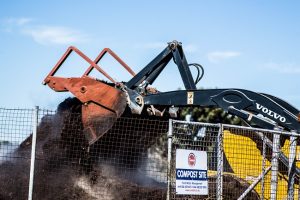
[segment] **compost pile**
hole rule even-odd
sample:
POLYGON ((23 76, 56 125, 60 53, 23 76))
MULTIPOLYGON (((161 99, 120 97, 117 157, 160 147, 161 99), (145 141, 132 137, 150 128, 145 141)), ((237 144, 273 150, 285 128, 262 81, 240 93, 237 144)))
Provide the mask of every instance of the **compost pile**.
MULTIPOLYGON (((33 199, 53 199, 61 200, 68 199, 88 200, 105 199, 120 199, 124 200, 135 199, 166 199, 166 175, 167 161, 166 157, 167 151, 166 133, 168 128, 168 122, 165 118, 159 119, 143 115, 136 118, 125 111, 123 115, 101 139, 89 147, 83 133, 83 128, 81 120, 81 103, 75 98, 68 98, 57 107, 57 113, 43 116, 38 126, 34 182, 33 199)), ((0 200, 19 199, 27 199, 28 192, 32 136, 28 136, 15 151, 13 157, 0 164, 0 200)), ((241 181, 232 178, 224 177, 225 185, 231 188, 223 194, 224 199, 230 199, 243 192, 248 186, 247 182, 241 185, 241 181)), ((215 189, 216 177, 209 177, 209 197, 215 197, 215 189)), ((197 196, 196 199, 206 199, 208 196, 197 196)), ((257 194, 251 194, 251 199, 257 199, 257 194)))
MULTIPOLYGON (((81 103, 75 98, 68 98, 58 106, 57 113, 53 115, 45 115, 42 119, 38 127, 34 186, 33 199, 125 199, 166 199, 166 185, 162 182, 149 177, 145 172, 139 170, 147 164, 147 156, 161 134, 165 134, 167 130, 167 121, 160 122, 151 120, 147 123, 142 119, 127 118, 127 110, 123 115, 107 133, 99 140, 89 148, 84 137, 80 111, 81 109, 81 103), (156 126, 160 130, 155 130, 156 126)), ((17 148, 14 154, 15 159, 8 160, 0 165, 0 199, 27 199, 30 165, 31 143, 31 135, 17 148)))

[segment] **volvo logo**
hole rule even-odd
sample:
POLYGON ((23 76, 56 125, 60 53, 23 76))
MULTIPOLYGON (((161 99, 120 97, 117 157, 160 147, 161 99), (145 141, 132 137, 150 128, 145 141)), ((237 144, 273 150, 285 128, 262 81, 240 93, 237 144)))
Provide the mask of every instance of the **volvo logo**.
POLYGON ((257 110, 261 110, 264 113, 275 119, 280 121, 280 122, 284 123, 286 122, 286 118, 275 112, 271 110, 264 106, 257 103, 256 102, 256 106, 257 110))

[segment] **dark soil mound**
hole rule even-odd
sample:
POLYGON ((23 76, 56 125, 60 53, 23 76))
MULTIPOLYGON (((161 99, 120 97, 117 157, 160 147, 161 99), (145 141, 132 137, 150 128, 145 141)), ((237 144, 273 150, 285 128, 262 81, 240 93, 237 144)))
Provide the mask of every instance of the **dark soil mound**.
MULTIPOLYGON (((40 200, 55 199, 59 200, 74 199, 78 200, 101 199, 119 199, 123 200, 138 199, 146 200, 155 199, 166 199, 166 155, 167 149, 166 134, 169 122, 165 119, 149 117, 145 115, 134 117, 126 110, 123 115, 101 139, 89 147, 83 133, 83 128, 81 120, 81 103, 75 98, 68 98, 59 105, 56 114, 44 115, 38 127, 34 187, 33 198, 40 200), (149 155, 153 156, 155 161, 149 159, 149 155)), ((31 135, 17 148, 12 159, 0 164, 0 200, 21 199, 27 199, 31 148, 31 135)), ((235 199, 248 187, 247 183, 233 177, 224 176, 224 199, 235 199)), ((209 177, 209 197, 214 198, 216 194, 216 177, 209 177)), ((257 200, 257 194, 252 192, 248 198, 257 200)), ((195 199, 204 199, 208 197, 199 197, 195 199)), ((182 199, 191 199, 185 197, 182 199)))
MULTIPOLYGON (((44 115, 38 127, 36 156, 34 189, 34 199, 150 199, 165 199, 165 184, 149 178, 146 174, 139 171, 140 166, 147 156, 147 151, 150 146, 156 142, 158 136, 167 132, 167 121, 150 120, 146 122, 142 119, 126 118, 126 111, 123 117, 118 120, 110 131, 103 136, 104 137, 89 148, 83 134, 83 129, 81 119, 81 103, 75 98, 68 98, 58 106, 57 113, 53 115, 44 115)), ((29 176, 31 145, 31 135, 23 142, 15 152, 14 159, 2 163, 0 167, 0 199, 27 199, 29 176)))

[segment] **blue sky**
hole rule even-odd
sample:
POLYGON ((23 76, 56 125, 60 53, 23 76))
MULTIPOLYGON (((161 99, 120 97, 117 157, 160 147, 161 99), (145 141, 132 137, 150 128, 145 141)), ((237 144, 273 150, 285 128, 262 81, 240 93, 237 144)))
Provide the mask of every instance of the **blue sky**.
MULTIPOLYGON (((299 1, 259 1, 160 1, 156 0, 148 1, 66 1, 36 1, 29 0, 25 1, 1 1, 0 10, 0 80, 1 90, 0 107, 13 108, 30 108, 36 105, 52 109, 69 94, 56 93, 41 84, 44 78, 70 44, 77 47, 93 59, 105 47, 109 47, 114 51, 130 66, 137 72, 141 69, 165 47, 166 43, 175 39, 182 42, 189 62, 196 62, 202 64, 205 69, 205 76, 197 86, 207 88, 242 88, 254 91, 268 93, 279 97, 300 108, 299 78, 300 74, 300 22, 299 1)), ((160 90, 164 91, 173 90, 183 86, 180 80, 178 71, 174 65, 170 65, 154 85, 160 90)), ((126 81, 131 77, 108 59, 102 65, 112 76, 120 81, 126 81)), ((79 61, 74 57, 73 62, 65 63, 68 70, 64 73, 79 73, 82 68, 78 65, 82 64, 86 67, 85 63, 79 61)))

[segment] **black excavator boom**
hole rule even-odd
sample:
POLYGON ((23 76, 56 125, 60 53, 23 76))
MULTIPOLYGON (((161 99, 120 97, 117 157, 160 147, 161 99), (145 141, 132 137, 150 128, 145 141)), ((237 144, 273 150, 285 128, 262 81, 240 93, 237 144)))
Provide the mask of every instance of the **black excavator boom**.
POLYGON ((83 121, 86 137, 91 144, 98 140, 101 136, 111 128, 115 120, 121 116, 127 106, 128 106, 133 114, 140 114, 146 110, 150 115, 163 116, 168 114, 172 117, 176 117, 178 107, 218 107, 248 122, 253 123, 262 128, 272 129, 279 128, 300 133, 300 114, 299 110, 283 100, 268 94, 258 93, 242 89, 204 89, 198 90, 196 86, 201 79, 204 73, 203 67, 197 63, 188 64, 181 43, 176 41, 168 43, 166 48, 138 73, 136 74, 113 52, 109 49, 104 49, 94 61, 90 59, 75 47, 70 47, 53 69, 45 79, 43 84, 46 84, 55 91, 69 91, 75 95, 82 103, 83 121), (151 86, 167 65, 172 60, 176 64, 184 84, 185 90, 172 91, 168 92, 160 92, 151 86), (89 63, 90 66, 82 77, 66 78, 53 76, 72 51, 74 51, 89 63), (117 82, 106 73, 98 64, 98 63, 107 51, 110 54, 133 76, 129 81, 117 82), (112 83, 103 82, 89 76, 90 72, 94 69, 97 70, 109 79, 112 83), (198 73, 194 79, 190 69, 191 67, 195 67, 198 73), (107 124, 102 118, 111 116, 110 124, 107 124), (93 122, 106 126, 96 129, 93 122))

